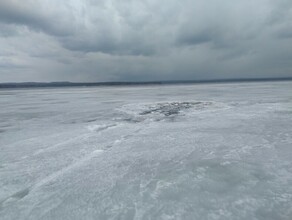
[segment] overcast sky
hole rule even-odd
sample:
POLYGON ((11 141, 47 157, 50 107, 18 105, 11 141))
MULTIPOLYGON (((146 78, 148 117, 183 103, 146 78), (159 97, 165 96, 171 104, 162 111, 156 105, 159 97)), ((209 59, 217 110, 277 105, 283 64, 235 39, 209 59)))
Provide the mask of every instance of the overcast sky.
POLYGON ((292 0, 286 0, 0 0, 0 82, 47 81, 71 81, 75 82, 112 81, 186 80, 229 78, 274 77, 292 77, 292 0))

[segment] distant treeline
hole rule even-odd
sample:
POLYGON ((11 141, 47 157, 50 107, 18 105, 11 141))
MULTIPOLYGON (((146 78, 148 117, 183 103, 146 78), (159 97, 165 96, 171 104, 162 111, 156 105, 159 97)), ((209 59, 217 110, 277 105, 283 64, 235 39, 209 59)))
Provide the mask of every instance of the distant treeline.
POLYGON ((180 84, 185 84, 208 83, 221 83, 244 82, 253 82, 276 81, 285 81, 292 80, 292 77, 289 77, 285 78, 267 78, 245 79, 230 79, 208 80, 198 80, 178 81, 180 80, 174 81, 158 81, 136 82, 95 82, 91 83, 73 82, 34 82, 12 83, 0 83, 0 89, 3 88, 29 88, 52 87, 82 87, 105 86, 125 86, 138 85, 136 86, 143 85, 157 85, 180 84))

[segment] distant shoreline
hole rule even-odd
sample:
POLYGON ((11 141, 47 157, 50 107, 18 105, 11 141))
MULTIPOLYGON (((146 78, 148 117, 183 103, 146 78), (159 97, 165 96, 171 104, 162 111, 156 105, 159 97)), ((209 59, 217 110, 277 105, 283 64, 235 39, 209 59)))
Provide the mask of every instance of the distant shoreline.
POLYGON ((12 83, 0 83, 0 89, 13 88, 37 88, 60 87, 87 87, 110 86, 132 86, 155 85, 164 85, 187 84, 192 84, 215 83, 228 83, 259 82, 288 81, 292 81, 292 77, 285 78, 265 78, 243 79, 228 79, 206 80, 184 80, 162 81, 157 81, 135 82, 95 82, 91 83, 87 82, 34 82, 12 83))

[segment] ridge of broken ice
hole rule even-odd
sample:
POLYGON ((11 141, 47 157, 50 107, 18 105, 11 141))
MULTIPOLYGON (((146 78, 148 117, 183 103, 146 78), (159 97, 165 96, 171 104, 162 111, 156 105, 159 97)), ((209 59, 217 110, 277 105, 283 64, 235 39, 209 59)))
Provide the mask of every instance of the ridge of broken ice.
POLYGON ((212 111, 228 107, 222 103, 211 101, 171 101, 167 102, 152 102, 129 104, 123 105, 116 110, 124 114, 124 121, 140 122, 146 120, 154 121, 158 121, 170 119, 174 119, 176 117, 185 116, 195 114, 206 111, 212 111))

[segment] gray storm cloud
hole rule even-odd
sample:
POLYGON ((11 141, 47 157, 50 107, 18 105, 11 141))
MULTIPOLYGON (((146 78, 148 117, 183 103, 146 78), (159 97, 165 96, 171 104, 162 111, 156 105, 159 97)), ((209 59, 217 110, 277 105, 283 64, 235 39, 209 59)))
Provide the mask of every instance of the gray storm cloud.
POLYGON ((0 81, 56 81, 60 80, 77 81, 113 81, 170 80, 182 80, 265 77, 292 77, 292 2, 288 0, 261 0, 255 1, 247 0, 243 1, 221 0, 163 0, 159 1, 149 0, 140 1, 126 0, 122 1, 114 0, 70 0, 66 1, 48 0, 0 0, 0 81))

